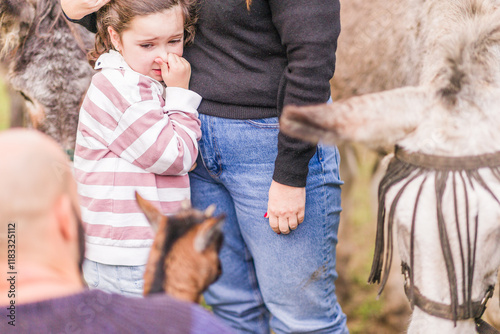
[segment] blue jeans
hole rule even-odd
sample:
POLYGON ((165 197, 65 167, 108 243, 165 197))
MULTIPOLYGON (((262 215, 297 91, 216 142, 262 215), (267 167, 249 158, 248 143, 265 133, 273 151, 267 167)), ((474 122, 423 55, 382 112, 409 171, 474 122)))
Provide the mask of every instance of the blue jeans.
POLYGON ((89 288, 102 290, 109 293, 116 293, 128 296, 137 297, 143 297, 143 277, 145 269, 145 265, 137 266, 130 266, 108 265, 85 259, 82 267, 83 267, 84 278, 89 288))
POLYGON ((216 283, 212 284, 204 296, 207 303, 212 306, 215 314, 240 333, 269 333, 270 327, 277 333, 348 333, 345 317, 336 299, 334 282, 337 277, 335 262, 340 206, 339 152, 336 148, 319 145, 317 154, 310 160, 306 191, 305 220, 296 230, 287 235, 273 233, 264 215, 267 210, 269 188, 271 184, 277 150, 278 119, 236 120, 200 115, 202 126, 202 136, 196 170, 190 173, 193 206, 203 209, 214 202, 217 206, 217 213, 224 212, 227 216, 224 225, 224 243, 220 254, 223 274, 216 283))

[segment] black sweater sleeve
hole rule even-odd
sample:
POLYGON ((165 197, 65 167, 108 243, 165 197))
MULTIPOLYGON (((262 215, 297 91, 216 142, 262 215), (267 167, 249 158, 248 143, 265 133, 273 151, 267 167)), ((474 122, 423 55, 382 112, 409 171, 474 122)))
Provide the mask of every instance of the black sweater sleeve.
MULTIPOLYGON (((269 0, 273 16, 273 22, 277 29, 287 53, 288 64, 280 85, 278 111, 281 115, 282 106, 290 104, 301 105, 325 103, 330 95, 330 80, 334 74, 335 64, 335 54, 337 46, 337 40, 340 33, 340 4, 338 0, 269 0)), ((292 186, 305 187, 309 162, 316 150, 315 146, 287 136, 280 132, 278 136, 278 151, 273 178, 276 182, 292 186)))
POLYGON ((91 32, 96 33, 97 32, 97 28, 96 13, 92 13, 87 15, 81 19, 77 20, 69 18, 63 10, 63 13, 67 20, 81 25, 91 32))

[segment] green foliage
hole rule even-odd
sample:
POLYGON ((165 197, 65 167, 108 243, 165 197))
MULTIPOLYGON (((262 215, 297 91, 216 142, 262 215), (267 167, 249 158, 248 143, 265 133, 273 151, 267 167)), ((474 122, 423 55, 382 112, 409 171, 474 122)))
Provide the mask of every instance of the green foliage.
POLYGON ((2 79, 1 77, 0 79, 0 130, 3 130, 9 127, 10 121, 10 102, 7 89, 5 84, 2 79))

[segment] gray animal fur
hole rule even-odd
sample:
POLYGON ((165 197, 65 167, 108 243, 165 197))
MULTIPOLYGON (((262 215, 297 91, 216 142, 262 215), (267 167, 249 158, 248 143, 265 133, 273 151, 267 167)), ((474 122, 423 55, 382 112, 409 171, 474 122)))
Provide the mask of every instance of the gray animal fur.
POLYGON ((58 0, 32 0, 26 1, 0 0, 0 56, 3 62, 8 63, 8 81, 13 88, 22 93, 25 98, 30 120, 32 126, 49 135, 59 142, 64 150, 73 150, 74 146, 80 105, 94 72, 86 60, 86 54, 93 43, 93 35, 77 25, 68 22, 63 16, 58 0))

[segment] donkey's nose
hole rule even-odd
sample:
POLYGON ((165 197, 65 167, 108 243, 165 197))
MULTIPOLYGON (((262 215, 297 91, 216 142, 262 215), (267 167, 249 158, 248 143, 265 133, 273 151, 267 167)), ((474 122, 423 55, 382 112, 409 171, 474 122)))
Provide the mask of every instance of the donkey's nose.
POLYGON ((25 102, 31 123, 35 129, 38 129, 40 125, 44 122, 46 115, 44 106, 35 99, 29 97, 25 94, 22 91, 21 94, 25 100, 25 102))

